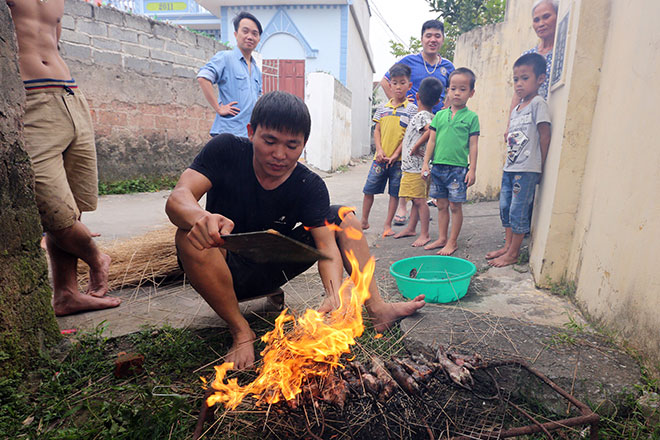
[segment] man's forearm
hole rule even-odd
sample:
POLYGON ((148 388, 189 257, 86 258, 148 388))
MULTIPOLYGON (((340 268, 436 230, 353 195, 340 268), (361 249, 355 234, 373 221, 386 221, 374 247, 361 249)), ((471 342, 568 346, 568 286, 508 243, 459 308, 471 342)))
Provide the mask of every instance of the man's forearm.
POLYGON ((210 105, 214 110, 217 114, 220 110, 219 104, 216 97, 213 85, 208 79, 199 77, 197 79, 203 94, 205 98, 210 105))
POLYGON ((166 212, 171 222, 178 227, 185 230, 190 230, 196 221, 203 215, 205 211, 199 204, 192 193, 185 188, 175 188, 169 197, 166 204, 166 212))

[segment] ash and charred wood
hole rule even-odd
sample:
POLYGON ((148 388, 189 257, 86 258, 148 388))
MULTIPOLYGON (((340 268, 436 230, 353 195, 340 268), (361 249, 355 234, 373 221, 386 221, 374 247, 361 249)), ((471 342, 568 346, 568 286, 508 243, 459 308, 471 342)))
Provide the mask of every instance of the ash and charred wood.
POLYGON ((346 381, 351 389, 355 391, 358 391, 362 389, 361 383, 357 376, 350 370, 346 369, 344 369, 341 373, 342 378, 346 381))
POLYGON ((396 383, 393 379, 392 376, 386 368, 382 359, 374 357, 371 363, 371 371, 381 383, 381 391, 378 396, 378 398, 381 402, 385 402, 393 395, 396 390, 396 383))
POLYGON ((429 380, 433 375, 434 371, 435 370, 423 364, 419 364, 415 362, 409 358, 394 358, 393 360, 402 367, 417 382, 423 383, 429 380))
POLYGON ((333 374, 326 378, 321 394, 322 400, 326 402, 337 406, 343 410, 347 398, 349 394, 349 391, 347 382, 341 378, 333 374))
POLYGON ((474 383, 473 379, 468 368, 464 365, 459 366, 449 359, 444 349, 444 347, 440 346, 437 351, 437 360, 445 372, 454 383, 466 389, 471 390, 474 383))
POLYGON ((419 385, 415 379, 409 374, 398 364, 394 362, 387 362, 386 365, 397 384, 406 392, 411 395, 420 395, 420 390, 419 385))
POLYGON ((351 363, 362 383, 364 389, 373 394, 378 396, 380 391, 380 386, 378 381, 375 376, 370 373, 360 362, 356 361, 351 363))

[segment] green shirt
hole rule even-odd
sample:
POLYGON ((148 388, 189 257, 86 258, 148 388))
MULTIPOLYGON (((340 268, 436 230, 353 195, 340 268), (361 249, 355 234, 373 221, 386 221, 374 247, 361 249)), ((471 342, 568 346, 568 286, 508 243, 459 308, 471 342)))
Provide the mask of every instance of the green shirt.
POLYGON ((436 140, 434 152, 431 162, 435 164, 451 165, 455 166, 468 167, 469 145, 469 140, 471 136, 478 136, 480 132, 479 120, 477 114, 471 111, 466 107, 457 111, 452 119, 452 112, 451 107, 440 111, 436 114, 430 125, 430 129, 436 131, 436 140))

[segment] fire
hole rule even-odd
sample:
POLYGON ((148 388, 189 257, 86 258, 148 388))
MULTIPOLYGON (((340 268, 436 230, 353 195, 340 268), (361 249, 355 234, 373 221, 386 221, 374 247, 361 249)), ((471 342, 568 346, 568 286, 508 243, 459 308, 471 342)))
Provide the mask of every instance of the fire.
POLYGON ((268 346, 262 351, 263 365, 257 370, 258 376, 252 383, 242 386, 237 383, 237 379, 226 379, 226 373, 233 367, 233 363, 225 363, 215 367, 216 377, 210 386, 217 391, 207 399, 207 404, 211 406, 217 403, 223 403, 226 408, 233 409, 248 395, 253 395, 257 403, 265 402, 271 404, 284 400, 291 400, 301 393, 306 378, 315 376, 328 377, 337 368, 342 367, 340 360, 341 355, 350 352, 350 347, 363 332, 362 306, 369 297, 369 289, 376 263, 372 257, 361 271, 354 253, 348 251, 346 255, 352 267, 350 278, 345 279, 339 291, 340 306, 327 316, 309 308, 301 317, 296 318, 285 310, 275 319, 275 328, 261 338, 268 346))

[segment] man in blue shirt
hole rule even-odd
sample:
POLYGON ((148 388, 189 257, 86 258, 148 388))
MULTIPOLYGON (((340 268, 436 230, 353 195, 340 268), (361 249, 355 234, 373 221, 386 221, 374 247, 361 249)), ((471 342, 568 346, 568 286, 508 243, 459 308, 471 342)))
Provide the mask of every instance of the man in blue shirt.
POLYGON ((230 133, 238 136, 247 137, 247 126, 256 101, 262 93, 262 80, 261 73, 252 55, 253 51, 259 43, 262 32, 262 26, 255 16, 243 11, 238 14, 233 21, 235 30, 236 48, 230 51, 220 51, 204 66, 200 70, 197 76, 198 82, 206 99, 215 111, 216 116, 210 132, 211 137, 222 133, 230 133), (218 96, 216 100, 213 84, 218 85, 218 96))
MULTIPOLYGON (((444 42, 444 25, 439 20, 429 20, 423 23, 421 34, 422 51, 420 53, 407 55, 397 62, 408 65, 411 69, 411 77, 412 87, 408 93, 408 100, 416 104, 416 95, 422 80, 428 77, 434 77, 440 80, 446 90, 449 84, 448 80, 449 76, 455 69, 451 61, 445 59, 440 56, 439 52, 444 42)), ((389 82, 389 75, 386 73, 380 83, 388 99, 391 99, 392 94, 389 82)), ((444 104, 445 92, 443 91, 440 101, 433 109, 434 114, 441 109, 449 106, 444 104)))

